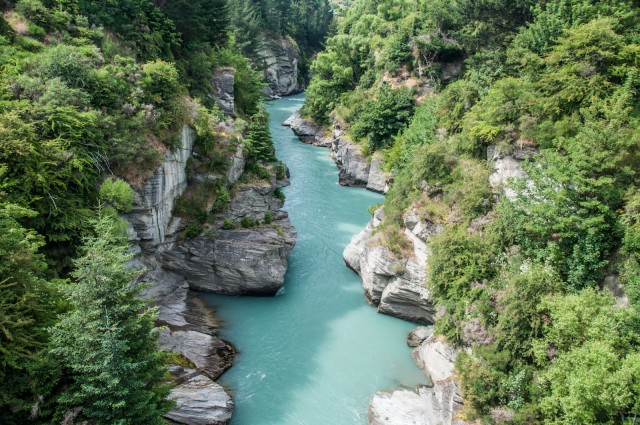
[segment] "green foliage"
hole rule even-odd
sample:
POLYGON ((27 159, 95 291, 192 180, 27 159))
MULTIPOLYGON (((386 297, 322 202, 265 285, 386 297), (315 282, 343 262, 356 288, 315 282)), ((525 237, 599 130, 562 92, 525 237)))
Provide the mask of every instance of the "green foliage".
POLYGON ((282 188, 276 188, 273 193, 273 196, 278 199, 284 202, 286 198, 285 194, 284 193, 281 189, 282 188))
POLYGON ((99 195, 103 202, 107 202, 117 210, 121 212, 127 212, 131 211, 133 204, 133 190, 127 183, 120 179, 108 178, 100 185, 99 195))
POLYGON ((261 223, 257 220, 249 217, 244 217, 241 219, 241 223, 240 223, 243 228, 252 228, 257 226, 261 223))
POLYGON ((231 220, 227 218, 226 218, 223 223, 223 224, 222 228, 225 230, 234 230, 236 227, 235 223, 231 220))
POLYGON ((270 210, 265 213, 265 214, 263 222, 265 224, 270 224, 274 221, 274 217, 270 210))
POLYGON ((142 76, 141 85, 144 90, 148 100, 152 103, 161 105, 175 98, 179 93, 179 85, 178 74, 173 64, 160 60, 144 64, 142 68, 142 76))
POLYGON ((125 263, 133 256, 126 253, 128 248, 121 236, 115 234, 113 220, 102 214, 95 225, 96 235, 85 239, 81 257, 74 262, 76 267, 72 275, 74 283, 63 288, 75 310, 65 315, 52 330, 51 352, 64 370, 64 376, 67 383, 57 399, 57 417, 61 418, 72 408, 82 405, 81 417, 99 424, 126 422, 144 424, 164 423, 162 416, 172 405, 166 399, 169 388, 162 382, 167 373, 163 354, 157 350, 157 332, 153 330, 157 312, 139 297, 141 285, 132 286, 131 281, 141 273, 133 270, 125 263))
POLYGON ((220 187, 216 192, 216 198, 213 205, 212 212, 221 212, 226 209, 230 202, 230 192, 224 187, 220 187))
POLYGON ((44 244, 44 239, 34 231, 23 228, 17 220, 26 216, 33 216, 35 212, 4 202, 0 206, 0 232, 3 236, 0 240, 0 326, 0 422, 9 424, 25 423, 30 413, 31 407, 44 376, 38 376, 37 365, 43 361, 46 344, 48 339, 47 328, 53 324, 56 318, 56 307, 58 296, 52 285, 42 278, 46 268, 45 258, 37 252, 44 244))
POLYGON ((383 86, 375 98, 354 107, 354 122, 350 130, 351 134, 357 139, 366 140, 369 152, 373 152, 391 146, 395 135, 407 125, 413 113, 414 107, 412 91, 403 88, 393 89, 387 86, 383 86))
POLYGON ((245 139, 245 145, 248 156, 247 163, 249 167, 253 162, 262 161, 269 162, 275 160, 275 149, 273 145, 269 128, 269 116, 265 108, 260 107, 257 113, 252 116, 250 122, 245 139))

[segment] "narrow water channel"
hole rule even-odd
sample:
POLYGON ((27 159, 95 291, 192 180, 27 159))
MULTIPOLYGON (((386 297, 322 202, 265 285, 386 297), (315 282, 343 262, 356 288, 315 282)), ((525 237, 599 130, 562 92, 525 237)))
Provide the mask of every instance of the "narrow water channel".
POLYGON ((270 126, 279 159, 287 164, 291 172, 291 185, 284 190, 287 197, 285 208, 298 232, 298 241, 289 258, 289 266, 282 294, 274 298, 228 297, 213 295, 204 296, 226 323, 221 336, 231 342, 240 351, 235 364, 219 381, 233 393, 236 404, 232 425, 338 425, 367 424, 366 411, 371 397, 378 390, 411 387, 427 380, 414 363, 404 339, 414 325, 397 319, 379 314, 365 302, 359 278, 343 264, 342 251, 353 235, 361 230, 369 219, 368 206, 381 202, 382 196, 362 189, 346 188, 337 185, 338 171, 328 156, 328 150, 303 144, 281 123, 302 105, 305 97, 297 96, 274 101, 267 105, 271 118, 270 126))

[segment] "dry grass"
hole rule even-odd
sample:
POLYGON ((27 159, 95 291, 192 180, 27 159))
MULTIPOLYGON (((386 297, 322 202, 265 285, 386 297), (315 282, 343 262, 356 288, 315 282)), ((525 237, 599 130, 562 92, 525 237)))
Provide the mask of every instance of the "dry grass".
POLYGON ((15 32, 20 35, 29 35, 28 21, 23 18, 14 11, 8 11, 4 13, 4 18, 15 32))

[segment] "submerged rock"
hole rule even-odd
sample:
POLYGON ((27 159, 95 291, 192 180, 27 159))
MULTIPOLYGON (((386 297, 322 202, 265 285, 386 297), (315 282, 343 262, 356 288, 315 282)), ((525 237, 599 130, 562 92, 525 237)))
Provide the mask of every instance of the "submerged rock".
POLYGON ((165 418, 180 424, 193 425, 227 425, 231 418, 234 404, 231 398, 224 388, 205 376, 200 375, 189 369, 183 369, 178 372, 184 381, 172 389, 169 398, 175 401, 177 406, 165 415, 165 418))

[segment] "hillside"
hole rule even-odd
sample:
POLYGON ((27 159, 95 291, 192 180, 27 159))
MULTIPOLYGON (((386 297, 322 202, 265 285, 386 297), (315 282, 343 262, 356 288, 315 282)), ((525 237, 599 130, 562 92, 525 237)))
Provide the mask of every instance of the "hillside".
MULTIPOLYGON (((303 116, 333 132, 333 146, 350 145, 372 169, 381 167, 388 189, 387 198, 370 225, 345 252, 345 261, 361 274, 368 300, 383 312, 426 323, 435 322, 435 333, 459 352, 455 367, 464 406, 456 418, 491 423, 633 423, 638 411, 640 373, 639 340, 638 186, 639 182, 638 67, 640 8, 632 1, 441 1, 437 0, 397 1, 355 0, 313 65, 303 116)), ((346 184, 368 185, 366 177, 342 181, 346 184)), ((348 176, 348 162, 338 162, 348 176)), ((438 397, 451 397, 447 388, 438 397)))

